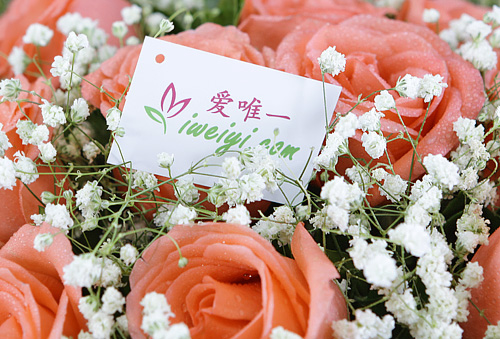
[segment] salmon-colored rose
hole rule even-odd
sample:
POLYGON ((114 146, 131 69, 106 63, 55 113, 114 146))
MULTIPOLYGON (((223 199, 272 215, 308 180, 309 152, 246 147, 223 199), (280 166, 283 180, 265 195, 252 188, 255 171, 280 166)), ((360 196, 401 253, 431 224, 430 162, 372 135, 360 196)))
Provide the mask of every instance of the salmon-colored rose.
POLYGON ((295 260, 281 256, 270 243, 249 228, 239 225, 218 223, 175 227, 168 233, 179 245, 183 256, 189 260, 185 268, 178 268, 179 255, 173 242, 165 236, 154 242, 144 253, 142 258, 135 264, 130 277, 131 291, 127 298, 127 314, 130 332, 133 338, 146 338, 140 328, 142 320, 140 301, 146 294, 154 291, 165 295, 176 317, 171 322, 184 322, 190 329, 192 338, 267 338, 274 327, 281 326, 306 338, 331 338, 331 321, 347 317, 347 311, 343 295, 332 279, 339 277, 338 272, 301 224, 297 226, 292 241, 292 250, 295 260))
MULTIPOLYGON (((4 245, 9 239, 12 234, 17 231, 20 225, 32 222, 29 216, 39 213, 38 207, 40 203, 30 190, 39 197, 43 191, 54 191, 54 178, 50 175, 40 175, 36 181, 28 186, 28 190, 19 180, 17 184, 12 190, 0 189, 0 217, 2 221, 0 228, 0 247, 4 245)), ((23 102, 19 104, 23 111, 20 110, 16 102, 5 102, 0 105, 0 121, 3 125, 2 131, 6 133, 12 146, 6 152, 6 156, 12 160, 15 152, 20 151, 24 152, 26 156, 34 160, 38 157, 39 152, 38 147, 31 145, 23 145, 21 140, 16 132, 16 125, 19 119, 24 119, 24 114, 37 124, 42 124, 43 120, 39 106, 33 103, 23 102)), ((23 75, 17 77, 21 82, 23 90, 34 91, 46 99, 50 99, 52 95, 50 87, 45 84, 44 79, 40 78, 31 84, 23 75)), ((22 100, 27 100, 40 103, 41 99, 37 96, 32 95, 22 92, 18 98, 22 100)), ((43 167, 38 168, 39 173, 49 170, 43 167)))
MULTIPOLYGON (((260 52, 250 45, 248 36, 232 26, 224 27, 211 23, 207 23, 200 26, 195 30, 186 31, 175 35, 171 35, 160 38, 163 40, 217 54, 239 60, 245 61, 256 64, 264 65, 264 61, 260 52)), ((101 113, 105 114, 108 109, 114 106, 114 103, 109 96, 99 91, 100 86, 116 100, 120 98, 129 84, 129 79, 133 76, 142 45, 137 46, 130 46, 120 49, 115 56, 104 62, 98 70, 88 75, 86 79, 98 87, 95 87, 85 82, 82 83, 82 96, 93 105, 101 109, 101 113)), ((123 100, 119 107, 123 108, 124 102, 123 100)))
MULTIPOLYGON (((122 0, 14 0, 10 4, 8 9, 0 18, 0 52, 6 55, 9 55, 13 47, 23 45, 22 37, 24 36, 27 29, 32 23, 39 23, 47 26, 54 31, 54 35, 49 45, 40 49, 40 57, 43 63, 42 68, 46 75, 50 75, 49 70, 55 56, 61 54, 65 37, 62 33, 57 30, 56 25, 58 19, 65 14, 78 12, 84 17, 89 17, 99 21, 99 27, 105 30, 110 36, 110 43, 115 44, 119 43, 111 34, 111 26, 114 21, 121 20, 120 10, 125 7, 130 5, 127 1, 122 0)), ((0 58, 0 76, 5 77, 11 75, 10 66, 5 58, 0 58)), ((25 52, 32 58, 36 51, 34 45, 24 45, 25 52)), ((33 65, 27 70, 37 72, 37 68, 33 65)))
MULTIPOLYGON (((453 124, 460 116, 475 119, 484 101, 482 78, 479 72, 450 49, 448 45, 429 29, 425 27, 379 17, 360 15, 347 20, 337 25, 324 25, 321 29, 314 31, 297 30, 287 36, 276 50, 276 68, 292 73, 321 80, 321 71, 317 60, 321 53, 330 46, 336 46, 337 51, 346 55, 346 70, 335 77, 327 74, 324 80, 343 87, 335 112, 346 113, 355 106, 359 95, 366 96, 376 91, 394 87, 398 79, 407 74, 422 77, 426 74, 441 75, 448 86, 439 97, 434 97, 426 115, 427 104, 421 99, 402 98, 394 91, 390 92, 394 97, 400 114, 411 136, 416 139, 425 118, 417 149, 418 153, 423 157, 428 154, 439 154, 446 155, 458 145, 458 140, 453 130, 453 124)), ((413 179, 423 174, 425 169, 417 162, 412 169, 413 151, 410 143, 402 140, 390 141, 387 146, 390 159, 396 173, 405 179, 413 179)), ((393 110, 384 112, 385 117, 381 119, 381 129, 385 135, 396 135, 404 129, 397 114, 393 110)), ((349 142, 350 149, 355 157, 369 159, 362 146, 361 139, 360 130, 349 142)), ((360 116, 374 107, 374 95, 367 100, 354 108, 353 113, 360 116)), ((339 159, 338 169, 342 170, 352 165, 345 159, 339 159)), ((378 197, 374 202, 382 202, 378 197)))
POLYGON ((51 246, 41 252, 36 251, 33 246, 36 235, 43 233, 56 233, 60 231, 44 223, 41 227, 26 225, 20 228, 0 251, 0 338, 59 338, 63 335, 76 338, 80 330, 85 327, 85 322, 78 310, 78 302, 81 296, 81 289, 69 286, 65 286, 62 280, 64 266, 70 263, 74 259, 70 243, 63 233, 56 235, 51 246))
MULTIPOLYGON (((500 231, 496 230, 489 238, 489 244, 480 246, 473 258, 471 262, 477 262, 483 269, 483 282, 476 288, 471 289, 471 300, 479 309, 484 311, 484 316, 489 320, 491 324, 496 325, 500 320, 500 231)), ((464 330, 464 334, 463 338, 468 339, 483 338, 485 331, 489 323, 481 316, 476 308, 471 304, 469 304, 469 314, 468 321, 460 324, 464 330)))
POLYGON ((438 10, 440 14, 439 22, 439 29, 441 30, 449 27, 449 22, 455 19, 459 19, 463 14, 467 14, 477 19, 482 20, 485 13, 492 9, 490 8, 477 5, 465 0, 406 0, 403 4, 397 16, 397 19, 421 25, 425 25, 434 30, 436 29, 435 23, 425 23, 423 20, 423 13, 425 9, 434 9, 438 10))
POLYGON ((250 0, 245 2, 240 19, 240 23, 239 28, 250 36, 251 42, 253 46, 264 51, 264 46, 274 49, 278 46, 284 36, 297 27, 301 25, 301 29, 308 30, 314 28, 314 22, 318 22, 336 24, 355 15, 364 14, 378 15, 395 14, 395 11, 389 8, 382 8, 376 7, 366 1, 358 0, 307 0, 291 1, 283 0, 279 1, 259 0, 250 0))

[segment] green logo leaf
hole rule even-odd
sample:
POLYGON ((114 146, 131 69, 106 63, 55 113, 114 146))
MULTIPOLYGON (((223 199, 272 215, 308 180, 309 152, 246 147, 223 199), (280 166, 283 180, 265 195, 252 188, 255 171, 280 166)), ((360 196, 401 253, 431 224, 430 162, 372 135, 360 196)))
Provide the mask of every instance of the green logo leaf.
POLYGON ((146 112, 151 119, 163 125, 164 129, 164 134, 166 134, 166 122, 165 118, 161 112, 156 109, 153 108, 148 106, 144 106, 146 112))

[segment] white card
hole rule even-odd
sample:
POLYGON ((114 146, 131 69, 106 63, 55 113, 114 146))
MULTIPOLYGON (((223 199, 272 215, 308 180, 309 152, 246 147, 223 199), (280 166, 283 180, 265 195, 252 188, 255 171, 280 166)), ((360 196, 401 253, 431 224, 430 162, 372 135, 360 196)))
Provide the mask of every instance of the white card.
MULTIPOLYGON (((175 160, 171 170, 173 177, 185 173, 194 163, 211 154, 228 150, 242 151, 249 146, 264 145, 276 159, 280 169, 291 178, 301 178, 303 185, 307 185, 313 170, 312 159, 319 154, 325 135, 325 109, 322 82, 190 48, 161 40, 146 37, 126 100, 120 125, 125 131, 125 136, 116 138, 107 162, 116 165, 130 160, 132 168, 168 177, 168 170, 160 167, 157 162, 157 154, 164 152, 174 154, 175 160), (280 133, 275 137, 274 132, 277 128, 280 133)), ((296 186, 284 183, 279 191, 263 193, 266 200, 282 203, 289 201, 301 199, 300 189, 296 186)), ((325 83, 326 99, 326 110, 330 121, 342 88, 325 83)), ((194 182, 202 185, 211 186, 219 180, 215 177, 204 175, 193 175, 194 182)), ((209 166, 202 169, 203 173, 221 175, 221 166, 209 166)), ((208 164, 221 164, 225 156, 236 156, 232 151, 221 157, 210 157, 208 164)))

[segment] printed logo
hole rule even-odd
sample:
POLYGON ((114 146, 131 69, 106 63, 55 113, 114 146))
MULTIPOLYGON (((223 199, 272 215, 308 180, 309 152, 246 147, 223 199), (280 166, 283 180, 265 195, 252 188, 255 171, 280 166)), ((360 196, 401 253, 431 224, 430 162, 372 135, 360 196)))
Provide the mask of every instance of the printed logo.
POLYGON ((166 119, 175 117, 183 111, 191 101, 191 98, 184 99, 176 102, 176 90, 174 84, 170 83, 167 87, 161 99, 160 108, 161 106, 161 111, 149 106, 144 106, 145 111, 151 119, 163 125, 163 133, 166 134, 167 125, 166 123, 166 119), (165 105, 165 101, 167 101, 168 109, 165 111, 164 107, 165 105), (166 112, 164 116, 162 112, 166 112))

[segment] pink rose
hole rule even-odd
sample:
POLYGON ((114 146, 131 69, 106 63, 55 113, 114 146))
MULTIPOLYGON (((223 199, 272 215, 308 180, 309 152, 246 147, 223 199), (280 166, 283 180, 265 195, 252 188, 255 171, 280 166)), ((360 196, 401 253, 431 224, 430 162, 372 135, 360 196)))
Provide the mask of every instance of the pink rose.
POLYGON ((78 303, 81 296, 81 289, 64 285, 62 278, 63 274, 63 267, 73 260, 71 245, 67 238, 56 229, 44 224, 40 227, 26 225, 22 226, 0 250, 0 338, 59 338, 63 335, 76 338, 81 329, 85 329, 85 322, 78 310, 78 303), (35 250, 33 246, 35 237, 43 233, 50 233, 55 234, 52 245, 42 252, 35 250))
POLYGON ((172 322, 183 322, 189 327, 192 338, 267 338, 274 327, 281 326, 308 339, 330 338, 332 334, 331 321, 346 318, 347 310, 343 295, 332 279, 340 277, 337 270, 300 223, 297 227, 291 245, 295 260, 280 255, 271 244, 248 227, 232 224, 212 223, 192 226, 176 226, 165 236, 152 243, 135 265, 130 276, 131 291, 127 298, 127 314, 131 336, 135 338, 147 338, 141 330, 142 308, 139 303, 147 293, 154 292, 164 294, 175 316, 172 322), (177 242, 184 257, 188 259, 188 264, 183 269, 178 266, 179 254, 170 237, 177 242))
POLYGON ((467 14, 477 19, 482 20, 485 13, 492 9, 490 8, 477 5, 465 0, 406 0, 403 4, 397 16, 399 20, 410 22, 415 24, 424 25, 434 30, 436 28, 434 23, 425 23, 423 20, 423 13, 425 9, 434 9, 438 10, 440 14, 439 23, 439 29, 441 30, 449 27, 449 22, 455 19, 459 19, 463 14, 467 14))
MULTIPOLYGON (((0 189, 0 217, 3 223, 0 227, 0 247, 4 245, 9 239, 12 234, 17 231, 20 225, 32 222, 30 216, 39 212, 38 208, 41 203, 19 180, 16 185, 12 190, 4 189, 0 189)), ((7 157, 13 160, 13 154, 18 151, 24 152, 26 156, 34 160, 38 157, 39 152, 38 147, 31 145, 23 145, 21 140, 16 132, 16 125, 19 119, 24 119, 24 115, 19 108, 17 102, 5 102, 0 105, 0 121, 3 125, 2 131, 6 133, 13 147, 9 148, 6 152, 7 157)), ((29 91, 35 91, 43 97, 49 99, 52 94, 50 87, 44 84, 44 79, 40 78, 31 84, 23 75, 17 77, 21 82, 23 89, 29 91)), ((54 187, 54 178, 50 175, 40 175, 36 181, 28 186, 31 191, 39 197, 43 191, 53 191, 54 187)), ((42 124, 43 120, 39 106, 36 104, 22 101, 19 105, 27 116, 36 124, 42 124)), ((37 96, 29 95, 25 92, 21 92, 19 99, 27 99, 34 102, 41 103, 41 99, 37 96)), ((37 171, 41 172, 48 171, 48 169, 40 166, 37 171)))
MULTIPOLYGON (((460 116, 473 119, 478 115, 484 101, 482 79, 479 72, 450 49, 448 45, 430 30, 424 27, 384 18, 364 15, 360 15, 344 21, 337 25, 325 25, 316 30, 296 30, 288 35, 279 46, 276 53, 276 68, 287 72, 321 80, 321 71, 317 60, 321 53, 330 46, 335 46, 338 52, 345 54, 347 60, 345 71, 334 77, 328 74, 324 77, 326 81, 343 87, 335 112, 346 113, 354 107, 353 113, 360 116, 374 107, 374 96, 355 107, 359 95, 366 96, 375 91, 387 89, 394 87, 398 79, 407 74, 422 77, 426 74, 441 75, 448 87, 444 89, 441 95, 433 99, 427 113, 427 104, 421 99, 412 99, 400 97, 394 90, 390 92, 394 98, 400 114, 411 136, 416 139, 425 118, 417 149, 421 157, 430 154, 439 154, 446 155, 458 145, 458 140, 453 130, 453 124, 460 116)), ((395 172, 405 179, 415 179, 424 173, 424 168, 418 163, 413 161, 413 150, 410 142, 399 140, 388 142, 387 149, 395 172)), ((385 117, 381 119, 381 130, 386 135, 396 135, 404 130, 396 111, 384 111, 385 117)), ((355 157, 370 159, 362 147, 360 130, 349 141, 350 150, 355 157)), ((341 157, 337 166, 338 170, 342 171, 351 166, 350 160, 341 157)), ((374 196, 373 203, 381 202, 383 198, 374 196)))
MULTIPOLYGON (((7 10, 0 18, 0 52, 8 56, 14 46, 23 46, 26 53, 32 57, 36 51, 35 46, 31 45, 23 45, 22 39, 28 27, 34 23, 39 23, 49 27, 54 31, 54 35, 49 45, 40 49, 40 57, 44 64, 42 68, 46 75, 50 75, 49 70, 55 56, 61 54, 65 37, 56 27, 57 20, 66 13, 71 13, 78 12, 84 17, 89 17, 99 21, 99 26, 111 35, 111 26, 114 21, 121 20, 120 10, 130 5, 126 0, 12 0, 7 10)), ((0 58, 0 76, 6 77, 11 76, 10 66, 5 58, 0 58)), ((32 65, 28 68, 28 71, 38 72, 36 66, 32 65)), ((110 40, 112 44, 118 44, 116 38, 110 36, 110 40)))
MULTIPOLYGON (((299 26, 304 30, 311 30, 318 24, 325 23, 336 24, 355 15, 364 14, 368 14, 382 16, 388 14, 392 14, 396 11, 388 8, 378 8, 365 1, 359 0, 304 0, 294 1, 280 0, 276 1, 260 0, 247 0, 241 13, 239 28, 249 35, 252 45, 262 51, 267 57, 271 52, 265 51, 264 47, 268 47, 275 50, 283 38, 290 32, 299 26)), ((272 62, 269 62, 268 65, 272 66, 272 62)))

